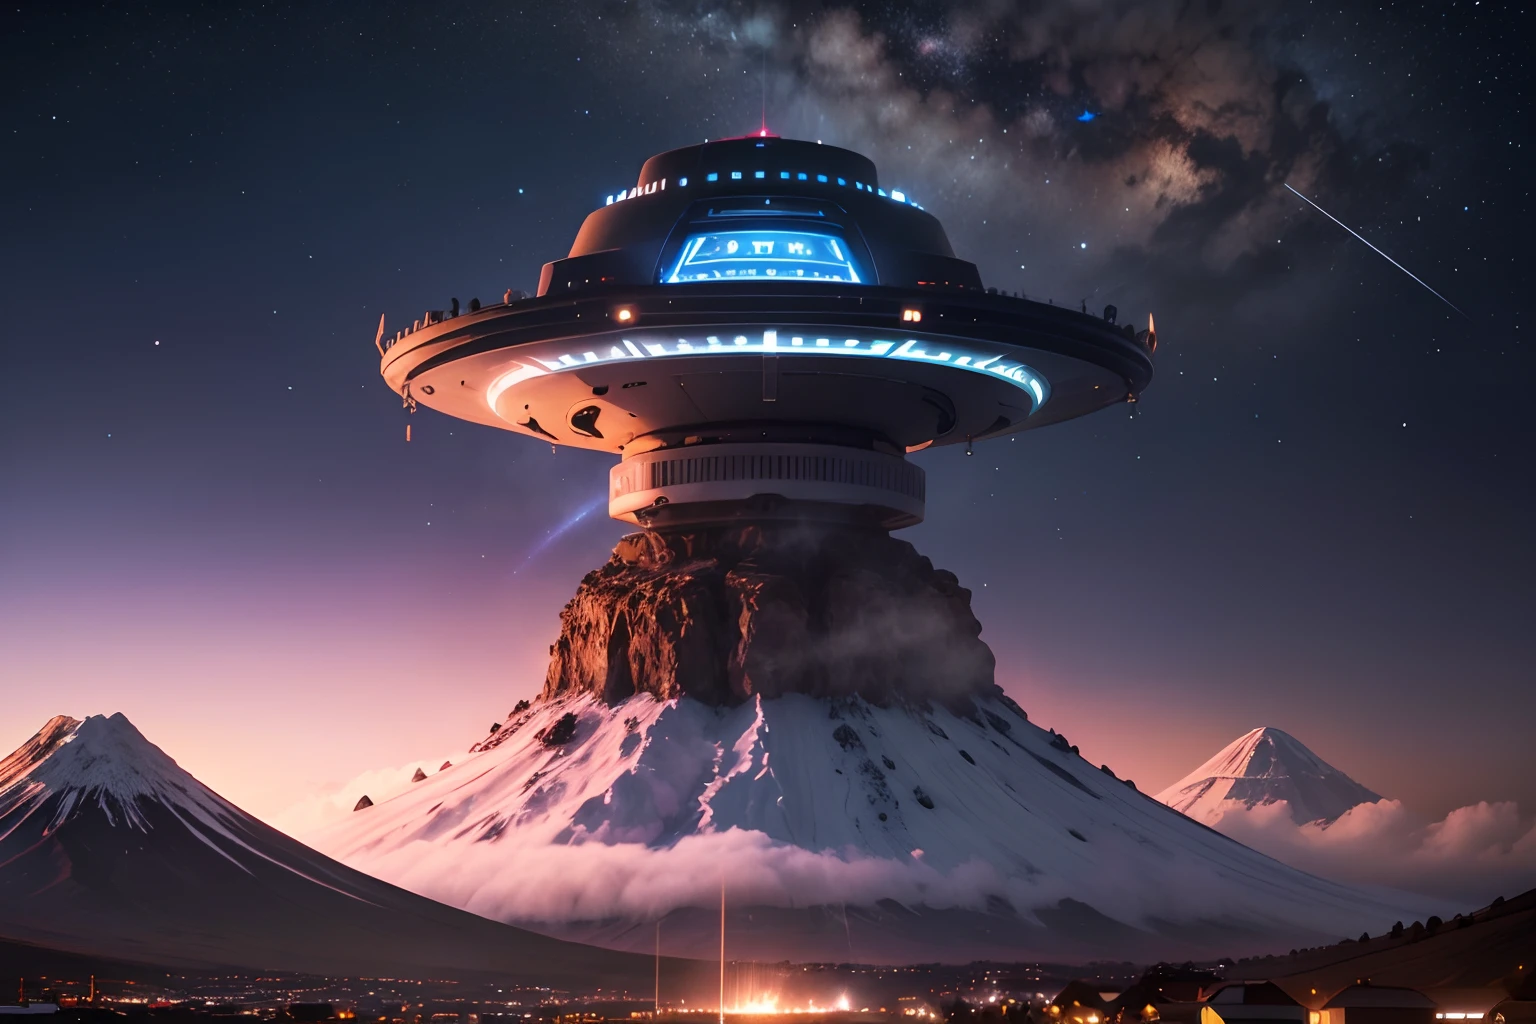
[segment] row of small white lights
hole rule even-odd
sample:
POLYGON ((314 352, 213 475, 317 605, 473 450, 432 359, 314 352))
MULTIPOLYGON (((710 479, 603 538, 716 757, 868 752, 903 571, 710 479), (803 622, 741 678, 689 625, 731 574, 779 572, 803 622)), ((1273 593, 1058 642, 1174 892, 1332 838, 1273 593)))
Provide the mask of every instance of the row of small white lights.
POLYGON ((511 387, 526 380, 575 367, 611 361, 720 353, 787 353, 877 357, 916 362, 939 363, 974 372, 1000 377, 1032 394, 1037 407, 1046 400, 1047 388, 1037 374, 1024 363, 1007 360, 1002 356, 925 349, 919 341, 910 338, 902 342, 888 340, 849 338, 844 339, 791 337, 782 345, 777 331, 769 329, 755 339, 742 334, 727 342, 711 334, 698 343, 683 338, 634 341, 623 337, 605 353, 594 351, 556 354, 551 358, 530 354, 528 362, 495 379, 487 390, 487 400, 493 412, 501 395, 511 387))
MULTIPOLYGON (((641 185, 607 196, 605 205, 611 205, 615 203, 665 190, 668 180, 664 178, 659 181, 641 185)), ((883 189, 855 181, 854 188, 865 191, 922 209, 921 205, 912 200, 901 190, 893 190, 888 193, 883 189)), ((743 171, 731 171, 727 180, 766 180, 769 174, 761 169, 753 172, 752 179, 746 179, 743 171)), ((788 181, 793 180, 809 182, 811 178, 808 172, 779 171, 778 179, 788 181)), ((825 174, 815 174, 814 181, 827 185, 835 181, 838 186, 847 187, 847 179, 840 177, 830 177, 825 174)), ((720 181, 720 172, 709 172, 704 180, 711 183, 720 181)), ((687 187, 690 179, 685 176, 677 180, 677 187, 687 187)))

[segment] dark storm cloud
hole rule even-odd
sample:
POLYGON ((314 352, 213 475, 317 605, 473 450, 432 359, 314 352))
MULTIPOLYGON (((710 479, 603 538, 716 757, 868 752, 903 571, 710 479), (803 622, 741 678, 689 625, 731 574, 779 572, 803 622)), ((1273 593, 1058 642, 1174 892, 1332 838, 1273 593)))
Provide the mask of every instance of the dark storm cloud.
POLYGON ((1214 286, 1234 297, 1274 280, 1291 262, 1273 248, 1296 227, 1298 240, 1333 238, 1281 188, 1286 180, 1308 194, 1371 198, 1401 193, 1427 166, 1426 152, 1406 139, 1382 138, 1386 116, 1373 119, 1371 137, 1336 117, 1292 59, 1298 50, 1280 3, 999 0, 893 8, 868 9, 773 3, 754 5, 686 5, 652 1, 639 13, 618 16, 620 48, 633 50, 665 40, 683 52, 668 82, 675 87, 700 70, 740 64, 737 82, 722 73, 712 86, 754 108, 758 61, 765 66, 771 126, 780 133, 825 139, 875 156, 886 181, 901 184, 952 216, 961 204, 986 208, 986 228, 963 240, 995 283, 1036 293, 1100 285, 1133 292, 1155 273, 1163 301, 1214 286), (1021 259, 1003 249, 1011 239, 1021 259))

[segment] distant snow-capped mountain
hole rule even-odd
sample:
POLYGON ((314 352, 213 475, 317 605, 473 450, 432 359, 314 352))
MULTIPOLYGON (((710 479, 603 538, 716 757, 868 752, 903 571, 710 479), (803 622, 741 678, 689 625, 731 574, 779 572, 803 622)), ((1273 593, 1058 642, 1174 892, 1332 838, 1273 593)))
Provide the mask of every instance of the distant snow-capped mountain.
POLYGON ((885 961, 1052 958, 1181 959, 1275 949, 1375 929, 1414 911, 1405 895, 1363 892, 1290 869, 1175 812, 1078 756, 1064 738, 1030 723, 1017 705, 999 696, 978 698, 970 714, 942 707, 794 694, 725 706, 641 694, 611 703, 593 694, 568 694, 524 704, 468 756, 393 798, 361 809, 310 837, 314 844, 347 864, 436 899, 503 921, 622 948, 652 950, 658 932, 668 953, 707 955, 715 948, 722 885, 729 909, 728 956, 764 959, 885 961))
POLYGON ((262 969, 359 975, 394 973, 407 977, 488 976, 542 983, 631 983, 642 993, 651 983, 651 961, 554 940, 448 908, 345 867, 265 825, 201 784, 149 741, 121 714, 86 718, 56 717, 0 764, 0 936, 56 949, 162 966, 262 969))
POLYGON ((1326 762, 1288 733, 1272 727, 1257 728, 1238 738, 1184 778, 1158 794, 1157 799, 1193 819, 1212 826, 1235 805, 1247 809, 1285 801, 1296 824, 1314 822, 1331 823, 1355 806, 1383 799, 1326 762))

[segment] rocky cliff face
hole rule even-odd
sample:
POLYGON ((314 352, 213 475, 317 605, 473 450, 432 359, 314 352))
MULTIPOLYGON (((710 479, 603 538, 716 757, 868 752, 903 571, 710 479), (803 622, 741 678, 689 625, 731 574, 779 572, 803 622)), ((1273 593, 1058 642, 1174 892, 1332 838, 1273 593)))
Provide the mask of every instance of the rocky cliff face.
POLYGON ((667 533, 644 532, 623 538, 606 565, 588 574, 563 612, 561 637, 552 647, 544 697, 590 692, 613 704, 643 690, 663 700, 684 696, 715 705, 734 705, 757 695, 767 698, 796 693, 827 697, 860 696, 876 704, 932 701, 967 709, 973 697, 996 694, 993 655, 979 637, 981 626, 970 610, 970 594, 949 571, 937 570, 909 544, 878 531, 820 525, 790 524, 736 526, 667 533))

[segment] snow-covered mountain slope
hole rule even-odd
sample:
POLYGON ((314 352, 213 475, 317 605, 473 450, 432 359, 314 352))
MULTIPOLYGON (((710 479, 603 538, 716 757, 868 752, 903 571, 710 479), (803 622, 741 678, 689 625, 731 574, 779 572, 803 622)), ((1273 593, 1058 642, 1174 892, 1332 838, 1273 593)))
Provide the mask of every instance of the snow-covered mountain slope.
POLYGON ((545 983, 611 981, 648 991, 652 967, 647 959, 564 943, 485 920, 422 898, 338 864, 263 824, 202 785, 119 715, 54 719, 0 764, 0 936, 68 951, 165 966, 271 969, 360 975, 387 972, 409 977, 497 976, 545 983))
POLYGON ((1281 730, 1265 726, 1242 735, 1194 771, 1159 794, 1157 799, 1194 819, 1213 826, 1234 805, 1246 808, 1285 801, 1296 824, 1316 822, 1330 823, 1358 804, 1378 802, 1382 798, 1321 759, 1297 739, 1281 730))
POLYGON ((356 812, 310 837, 315 846, 362 871, 497 920, 627 948, 652 949, 657 921, 668 953, 707 955, 715 941, 721 885, 731 908, 728 956, 881 961, 1237 955, 1378 929, 1414 909, 1410 897, 1349 889, 1285 867, 1173 811, 1077 756, 1063 738, 1035 726, 1006 698, 979 698, 974 718, 944 710, 791 695, 725 707, 641 694, 611 705, 585 694, 538 701, 513 716, 467 757, 392 799, 356 812))
POLYGON ((179 768, 169 756, 145 739, 123 715, 93 716, 83 723, 67 716, 55 716, 29 741, 0 762, 0 791, 9 806, 46 802, 51 796, 53 815, 47 827, 51 833, 80 810, 100 812, 108 824, 145 832, 150 828, 147 809, 156 804, 174 806, 196 821, 198 830, 223 831, 220 815, 227 815, 232 807, 179 768))

